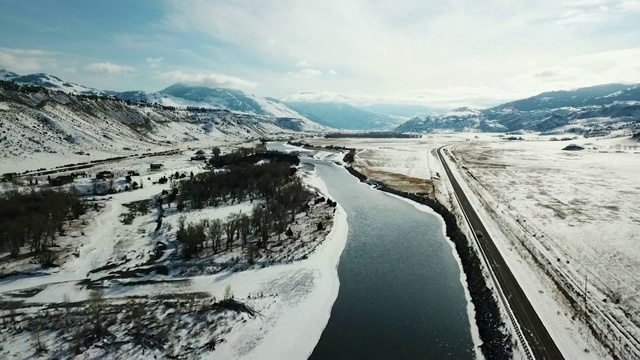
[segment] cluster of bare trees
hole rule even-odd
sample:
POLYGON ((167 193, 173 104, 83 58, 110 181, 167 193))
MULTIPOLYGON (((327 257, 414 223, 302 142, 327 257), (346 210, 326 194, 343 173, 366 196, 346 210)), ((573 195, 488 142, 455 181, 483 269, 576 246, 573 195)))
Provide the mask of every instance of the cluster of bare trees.
POLYGON ((263 203, 255 205, 251 214, 237 213, 229 215, 225 221, 218 219, 211 220, 205 219, 195 223, 185 224, 184 218, 180 219, 177 234, 177 240, 183 244, 183 256, 188 259, 197 255, 209 246, 213 253, 233 250, 234 246, 245 247, 249 245, 256 245, 266 249, 271 234, 275 234, 280 238, 286 231, 291 236, 290 226, 295 220, 295 215, 309 208, 308 204, 312 197, 312 193, 305 188, 297 177, 291 177, 285 184, 273 189, 273 193, 270 198, 263 203))
POLYGON ((240 149, 232 153, 222 156, 215 154, 211 165, 215 167, 224 165, 224 170, 214 170, 196 175, 179 183, 179 193, 176 206, 180 212, 187 207, 199 209, 208 206, 217 206, 234 202, 263 200, 253 208, 251 214, 231 214, 224 222, 219 219, 210 221, 206 219, 196 223, 187 224, 181 219, 177 233, 177 239, 183 246, 183 257, 188 258, 196 256, 206 248, 210 248, 213 253, 232 250, 236 245, 244 247, 252 240, 258 239, 257 244, 266 249, 270 235, 275 233, 280 237, 295 220, 296 213, 306 210, 313 194, 304 187, 299 178, 294 175, 296 169, 291 166, 299 164, 299 158, 293 155, 274 152, 256 153, 251 149, 240 149), (268 160, 262 164, 259 160, 268 160))
POLYGON ((223 171, 212 171, 195 175, 193 178, 184 180, 178 184, 180 196, 177 203, 185 202, 189 207, 198 209, 208 206, 215 206, 235 201, 239 202, 248 198, 251 200, 259 198, 263 198, 268 201, 277 195, 277 190, 281 188, 291 180, 295 169, 291 168, 290 163, 281 161, 274 161, 258 165, 248 164, 233 165, 229 166, 223 171))
MULTIPOLYGON (((298 177, 290 175, 289 165, 285 163, 272 163, 243 168, 234 168, 224 173, 213 173, 213 178, 225 180, 238 179, 235 184, 244 184, 246 188, 239 187, 229 188, 229 199, 243 200, 248 195, 251 199, 258 198, 265 200, 259 204, 255 205, 251 214, 238 213, 229 215, 225 221, 217 219, 211 221, 204 219, 199 222, 186 225, 183 217, 178 225, 177 239, 183 246, 183 257, 188 258, 196 256, 203 250, 209 246, 214 253, 225 251, 231 251, 237 243, 242 247, 247 246, 251 238, 258 239, 257 243, 261 248, 266 248, 270 235, 275 234, 279 237, 288 230, 290 225, 295 221, 296 214, 307 209, 313 193, 306 189, 298 177)), ((195 201, 197 205, 207 204, 216 205, 227 200, 222 190, 226 188, 222 185, 209 196, 217 196, 207 200, 195 201)), ((189 194, 188 187, 183 187, 183 194, 189 194)), ((188 195, 188 199, 193 202, 194 198, 188 195)), ((213 185, 210 189, 217 189, 213 185)))
POLYGON ((375 132, 367 131, 368 132, 356 133, 330 133, 325 135, 325 138, 329 139, 330 138, 420 138, 422 135, 414 134, 410 134, 392 131, 379 131, 375 132))
MULTIPOLYGON (((32 338, 22 344, 28 347, 27 358, 67 359, 80 355, 84 358, 108 357, 125 359, 136 358, 135 354, 161 353, 170 358, 199 358, 202 351, 212 351, 233 324, 230 319, 242 320, 256 315, 256 311, 235 299, 231 287, 226 286, 223 299, 217 299, 205 293, 189 293, 158 295, 151 297, 107 298, 102 288, 92 289, 86 301, 71 302, 67 296, 63 302, 50 304, 45 308, 37 310, 17 308, 18 303, 12 303, 10 316, 0 317, 0 327, 3 331, 0 349, 26 334, 32 338), (198 341, 192 342, 192 334, 207 334, 198 337, 198 341)), ((3 352, 4 358, 9 358, 11 354, 3 352)))
POLYGON ((214 168, 220 168, 231 165, 254 164, 260 160, 272 160, 284 162, 287 162, 293 165, 299 165, 299 159, 297 155, 279 152, 277 151, 266 151, 266 146, 263 144, 255 148, 239 148, 225 155, 220 155, 220 152, 214 149, 213 156, 209 161, 209 165, 214 168))
POLYGON ((32 252, 41 253, 47 253, 49 248, 55 244, 56 235, 64 233, 64 222, 69 219, 76 219, 86 211, 85 206, 75 192, 61 192, 50 190, 34 191, 29 192, 11 191, 0 195, 0 252, 10 252, 12 256, 18 256, 22 247, 28 246, 32 252))

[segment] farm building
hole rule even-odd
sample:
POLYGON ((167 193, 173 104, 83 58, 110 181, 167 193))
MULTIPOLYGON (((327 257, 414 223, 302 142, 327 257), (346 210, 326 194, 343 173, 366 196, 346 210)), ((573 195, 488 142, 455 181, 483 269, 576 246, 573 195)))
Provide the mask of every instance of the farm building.
POLYGON ((97 179, 102 179, 113 178, 114 176, 114 174, 110 171, 101 171, 97 173, 96 176, 97 179))
POLYGON ((62 175, 64 176, 59 176, 50 180, 50 185, 53 186, 60 186, 74 182, 73 181, 73 176, 69 175, 62 175))

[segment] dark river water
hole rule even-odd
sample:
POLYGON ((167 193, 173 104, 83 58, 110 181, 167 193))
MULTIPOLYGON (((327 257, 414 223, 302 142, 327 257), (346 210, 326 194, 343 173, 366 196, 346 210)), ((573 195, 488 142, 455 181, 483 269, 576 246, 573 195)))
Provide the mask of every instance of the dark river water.
MULTIPOLYGON (((474 359, 474 354, 464 292, 460 279, 460 270, 453 256, 451 247, 442 234, 442 223, 433 215, 418 210, 412 205, 361 183, 341 167, 321 160, 303 160, 316 167, 318 173, 325 182, 332 197, 346 210, 349 229, 348 238, 338 269, 340 284, 338 297, 332 309, 330 319, 310 359, 474 359)), ((269 147, 279 149, 278 143, 269 147)))

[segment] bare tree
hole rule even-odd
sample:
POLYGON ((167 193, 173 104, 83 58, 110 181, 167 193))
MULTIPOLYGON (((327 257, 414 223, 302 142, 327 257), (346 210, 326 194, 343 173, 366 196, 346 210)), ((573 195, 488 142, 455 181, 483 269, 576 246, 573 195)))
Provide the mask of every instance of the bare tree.
POLYGON ((211 242, 212 249, 215 253, 219 251, 221 243, 221 239, 223 231, 223 225, 221 219, 215 219, 210 222, 208 232, 209 238, 211 242))
POLYGON ((234 295, 233 293, 230 285, 227 285, 225 289, 224 300, 228 300, 233 299, 234 295))
POLYGON ((231 214, 227 217, 227 221, 223 225, 226 236, 226 251, 232 250, 233 245, 234 235, 236 232, 238 225, 237 214, 231 214))
POLYGON ((237 219, 238 223, 239 234, 240 234, 242 241, 242 247, 246 246, 247 242, 247 239, 251 229, 251 219, 248 215, 241 213, 237 219))
POLYGON ((129 314, 132 326, 130 331, 130 335, 135 341, 139 343, 143 340, 144 326, 143 322, 144 310, 142 306, 134 301, 130 301, 128 304, 129 314))
POLYGON ((273 229, 277 233, 279 242, 281 238, 281 234, 285 232, 288 224, 287 221, 288 218, 284 206, 277 203, 275 203, 270 206, 270 212, 273 223, 272 224, 273 229))
POLYGON ((101 338, 105 334, 104 321, 105 302, 104 291, 102 288, 98 288, 91 291, 89 297, 88 307, 88 311, 90 315, 93 335, 97 338, 101 338))
POLYGON ((259 230, 261 241, 261 246, 265 249, 266 249, 268 240, 273 226, 272 218, 269 213, 265 212, 264 212, 261 217, 260 225, 259 230))
POLYGON ((42 332, 43 330, 43 323, 42 323, 44 316, 38 316, 30 321, 31 333, 36 348, 36 352, 39 353, 47 352, 48 350, 44 341, 42 332))

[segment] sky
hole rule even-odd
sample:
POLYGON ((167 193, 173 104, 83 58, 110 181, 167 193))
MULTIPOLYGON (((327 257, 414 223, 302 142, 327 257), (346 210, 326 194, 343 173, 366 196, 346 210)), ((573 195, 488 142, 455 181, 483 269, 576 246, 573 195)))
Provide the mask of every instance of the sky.
POLYGON ((343 101, 353 103, 409 103, 441 108, 464 106, 485 107, 551 90, 568 89, 614 82, 640 83, 640 0, 236 0, 121 0, 99 1, 73 0, 0 0, 0 67, 22 74, 46 72, 70 81, 101 89, 157 91, 176 82, 238 89, 261 96, 300 101, 343 101))

